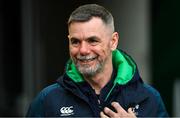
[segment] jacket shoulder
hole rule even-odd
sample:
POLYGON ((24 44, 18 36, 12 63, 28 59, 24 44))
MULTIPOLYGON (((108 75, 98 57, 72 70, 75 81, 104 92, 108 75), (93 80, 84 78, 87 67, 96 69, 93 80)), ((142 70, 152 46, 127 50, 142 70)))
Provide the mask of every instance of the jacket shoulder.
POLYGON ((60 85, 58 83, 54 83, 54 84, 48 86, 42 90, 40 92, 35 98, 30 105, 27 113, 26 116, 30 117, 37 116, 44 116, 44 101, 47 96, 54 91, 58 90, 56 89, 61 89, 60 85))
POLYGON ((147 84, 143 83, 143 87, 146 89, 149 94, 157 97, 160 97, 160 93, 153 87, 147 84))
POLYGON ((54 84, 48 86, 43 89, 39 94, 42 94, 42 97, 45 97, 52 92, 57 89, 61 89, 61 87, 58 83, 54 83, 54 84))
POLYGON ((166 110, 165 106, 160 94, 156 89, 149 85, 144 83, 143 86, 147 91, 149 95, 149 99, 150 97, 151 101, 155 101, 154 102, 157 106, 157 117, 167 117, 168 115, 167 111, 166 110))

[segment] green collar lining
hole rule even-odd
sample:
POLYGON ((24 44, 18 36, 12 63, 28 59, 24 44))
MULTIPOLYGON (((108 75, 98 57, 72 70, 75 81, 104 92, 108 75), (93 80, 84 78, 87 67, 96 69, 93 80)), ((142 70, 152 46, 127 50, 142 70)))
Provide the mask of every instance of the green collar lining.
POLYGON ((66 68, 66 72, 67 74, 74 82, 78 83, 79 82, 83 82, 84 81, 83 77, 76 68, 75 65, 71 59, 70 59, 67 64, 66 68))
POLYGON ((128 56, 122 52, 121 52, 117 50, 114 50, 112 56, 113 54, 113 64, 114 66, 117 70, 117 75, 115 79, 114 84, 117 83, 120 85, 124 85, 125 84, 132 79, 133 76, 135 72, 136 68, 136 66, 132 59, 128 56))

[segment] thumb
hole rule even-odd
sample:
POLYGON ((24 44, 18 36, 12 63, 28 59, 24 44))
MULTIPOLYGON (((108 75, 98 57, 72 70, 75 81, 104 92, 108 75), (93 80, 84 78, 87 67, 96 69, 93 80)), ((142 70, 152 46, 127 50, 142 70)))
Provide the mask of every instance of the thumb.
POLYGON ((136 116, 136 115, 132 108, 129 108, 128 110, 128 114, 129 113, 134 116, 136 116))
POLYGON ((100 118, 110 118, 103 113, 105 112, 100 112, 100 118))

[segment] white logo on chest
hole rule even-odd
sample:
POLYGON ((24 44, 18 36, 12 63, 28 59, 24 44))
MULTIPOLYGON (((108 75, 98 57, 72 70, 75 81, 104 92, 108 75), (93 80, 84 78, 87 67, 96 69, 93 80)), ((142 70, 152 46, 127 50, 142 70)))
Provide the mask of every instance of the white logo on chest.
POLYGON ((132 108, 132 110, 135 114, 137 116, 139 114, 137 113, 139 112, 135 111, 139 109, 139 105, 138 104, 136 105, 132 108))
POLYGON ((67 107, 62 107, 60 110, 61 116, 69 116, 74 114, 73 107, 74 106, 71 106, 67 107))

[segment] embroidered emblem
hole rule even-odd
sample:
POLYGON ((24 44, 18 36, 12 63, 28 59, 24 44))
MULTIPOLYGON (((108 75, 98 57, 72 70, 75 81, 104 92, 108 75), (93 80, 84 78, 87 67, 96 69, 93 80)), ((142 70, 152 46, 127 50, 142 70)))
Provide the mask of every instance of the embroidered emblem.
POLYGON ((132 106, 132 110, 135 114, 137 117, 138 113, 137 110, 139 109, 139 105, 138 104, 136 105, 133 107, 132 106))
POLYGON ((74 114, 73 106, 68 106, 70 107, 62 107, 60 110, 61 116, 69 116, 74 114))

